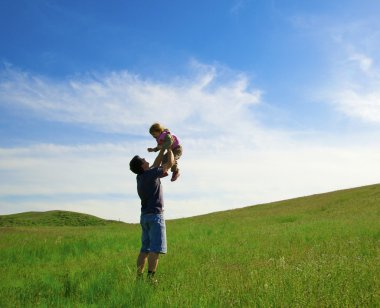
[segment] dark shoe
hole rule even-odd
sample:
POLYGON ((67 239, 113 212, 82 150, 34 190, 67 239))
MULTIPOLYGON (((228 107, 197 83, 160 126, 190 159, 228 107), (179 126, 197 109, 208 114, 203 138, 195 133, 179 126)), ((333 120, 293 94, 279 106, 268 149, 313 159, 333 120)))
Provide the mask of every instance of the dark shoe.
POLYGON ((173 182, 177 180, 180 175, 179 171, 174 171, 172 174, 171 182, 172 181, 173 182))
POLYGON ((153 277, 151 278, 149 278, 147 279, 149 283, 150 284, 155 287, 159 286, 157 285, 159 284, 157 279, 153 277))
POLYGON ((154 273, 152 274, 148 273, 147 278, 147 280, 151 285, 156 287, 157 285, 158 287, 158 280, 154 277, 154 273))

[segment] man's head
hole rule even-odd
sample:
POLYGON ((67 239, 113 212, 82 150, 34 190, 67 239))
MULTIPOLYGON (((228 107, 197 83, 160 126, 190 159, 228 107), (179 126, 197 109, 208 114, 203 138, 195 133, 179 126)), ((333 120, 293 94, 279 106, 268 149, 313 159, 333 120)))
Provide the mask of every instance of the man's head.
POLYGON ((133 173, 138 174, 142 174, 145 170, 149 168, 149 164, 145 159, 140 157, 137 155, 135 156, 134 156, 130 162, 130 169, 133 173))

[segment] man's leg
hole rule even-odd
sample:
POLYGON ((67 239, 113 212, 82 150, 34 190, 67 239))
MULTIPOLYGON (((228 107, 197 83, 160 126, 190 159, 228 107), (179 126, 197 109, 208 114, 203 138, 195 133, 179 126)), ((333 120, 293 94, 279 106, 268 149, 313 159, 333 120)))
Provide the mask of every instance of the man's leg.
POLYGON ((156 272, 158 264, 159 257, 159 253, 151 252, 150 252, 148 256, 148 271, 153 273, 156 272))
POLYGON ((144 271, 149 252, 150 241, 149 234, 150 230, 149 225, 147 222, 147 216, 145 215, 141 215, 140 219, 140 223, 142 230, 141 241, 141 245, 140 254, 138 255, 137 262, 137 277, 141 277, 144 271))
POLYGON ((140 276, 143 274, 146 262, 149 254, 144 252, 140 252, 140 253, 137 259, 137 275, 140 276))
POLYGON ((147 276, 150 281, 155 284, 157 283, 157 280, 154 278, 156 270, 157 270, 159 255, 159 253, 151 252, 150 252, 148 256, 148 276, 147 276))
MULTIPOLYGON (((148 278, 154 278, 155 273, 157 269, 159 257, 160 253, 166 253, 166 232, 165 221, 162 214, 158 214, 153 216, 152 215, 152 219, 150 227, 150 251, 148 257, 148 278)), ((152 281, 156 282, 156 280, 152 279, 152 281)))

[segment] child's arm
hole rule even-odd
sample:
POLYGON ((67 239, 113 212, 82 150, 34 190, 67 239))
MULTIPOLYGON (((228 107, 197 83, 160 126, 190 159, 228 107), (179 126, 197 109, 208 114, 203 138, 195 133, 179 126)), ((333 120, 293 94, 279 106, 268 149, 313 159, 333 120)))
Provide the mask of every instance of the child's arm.
POLYGON ((147 151, 150 152, 156 152, 160 150, 161 150, 162 146, 158 145, 157 147, 153 148, 148 148, 147 151))

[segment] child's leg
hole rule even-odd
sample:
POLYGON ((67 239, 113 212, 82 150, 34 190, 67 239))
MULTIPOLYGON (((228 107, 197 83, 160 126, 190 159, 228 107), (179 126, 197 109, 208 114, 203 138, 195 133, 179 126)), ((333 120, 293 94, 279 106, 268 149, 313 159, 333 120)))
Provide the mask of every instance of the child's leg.
POLYGON ((182 154, 182 147, 180 146, 176 147, 178 148, 173 149, 173 154, 175 162, 171 169, 172 172, 177 172, 179 171, 178 164, 178 158, 179 160, 182 154))
POLYGON ((172 166, 171 170, 172 172, 172 176, 171 180, 172 182, 177 180, 177 179, 180 175, 180 174, 177 162, 172 166))
MULTIPOLYGON (((168 154, 166 154, 168 153, 164 154, 162 161, 161 166, 167 163, 168 161, 168 154)), ((168 176, 168 173, 166 172, 160 177, 164 177, 168 176)))
POLYGON ((171 172, 178 172, 179 170, 178 165, 176 160, 175 163, 171 168, 171 172))
POLYGON ((173 150, 173 151, 175 162, 176 163, 172 166, 171 171, 173 172, 172 175, 171 181, 176 181, 180 174, 179 171, 178 162, 177 162, 180 157, 181 157, 182 153, 182 147, 180 146, 173 150))

